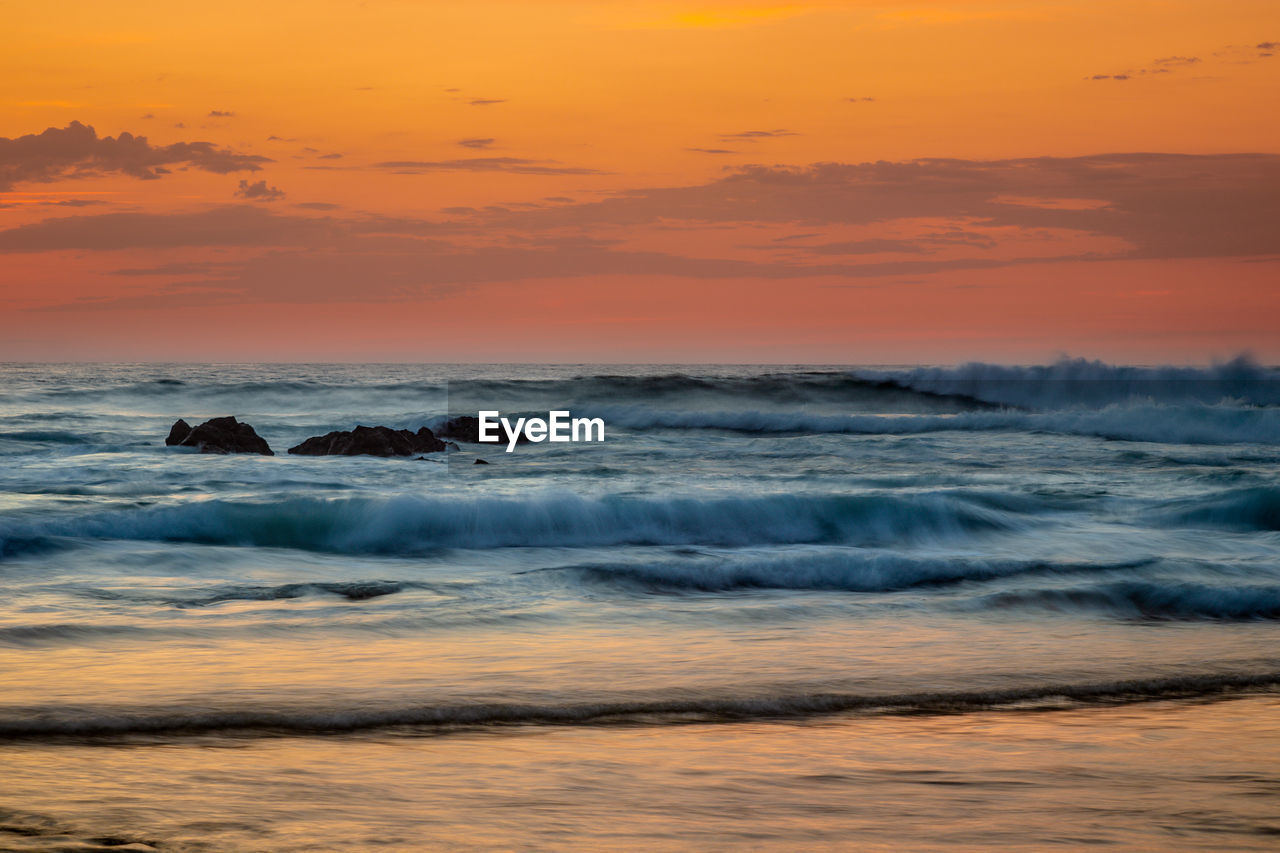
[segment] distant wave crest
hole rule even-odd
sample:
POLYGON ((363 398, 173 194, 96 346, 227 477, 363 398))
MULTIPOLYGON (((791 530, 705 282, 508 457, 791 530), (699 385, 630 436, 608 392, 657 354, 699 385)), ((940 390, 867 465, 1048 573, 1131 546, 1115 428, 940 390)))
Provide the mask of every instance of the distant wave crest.
POLYGON ((644 407, 615 407, 592 410, 613 425, 637 429, 709 429, 762 434, 867 434, 904 435, 952 431, 1025 431, 1087 436, 1119 440, 1188 444, 1280 443, 1280 408, 1197 404, 1184 405, 1158 404, 1130 405, 1111 404, 1099 409, 1083 409, 1049 412, 1010 410, 959 413, 952 415, 841 415, 800 412, 738 411, 665 411, 644 407))

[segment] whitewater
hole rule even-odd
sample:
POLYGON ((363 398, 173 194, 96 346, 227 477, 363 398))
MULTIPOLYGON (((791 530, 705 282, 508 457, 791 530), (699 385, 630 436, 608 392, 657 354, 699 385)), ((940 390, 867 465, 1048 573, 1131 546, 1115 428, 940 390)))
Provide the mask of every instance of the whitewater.
POLYGON ((1209 367, 1119 366, 1074 359, 1041 366, 306 365, 0 364, 0 849, 316 850, 321 849, 831 849, 1050 848, 1080 842, 1126 849, 1269 849, 1280 824, 1280 560, 1280 370, 1241 358, 1209 367), (607 442, 468 445, 420 458, 298 457, 284 452, 308 437, 365 424, 415 430, 488 409, 514 417, 564 410, 605 422, 607 442), (163 445, 170 424, 227 415, 252 424, 277 455, 211 455, 163 445))

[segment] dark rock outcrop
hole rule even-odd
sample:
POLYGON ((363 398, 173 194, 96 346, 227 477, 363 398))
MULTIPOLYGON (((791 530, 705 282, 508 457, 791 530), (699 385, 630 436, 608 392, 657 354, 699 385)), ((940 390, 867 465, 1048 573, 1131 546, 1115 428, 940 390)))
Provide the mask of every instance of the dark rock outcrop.
POLYGON ((485 460, 481 458, 476 458, 473 463, 479 465, 486 465, 490 464, 485 460))
POLYGON ((235 417, 222 417, 211 419, 193 428, 182 418, 173 425, 165 442, 167 446, 198 447, 201 453, 219 454, 250 453, 265 455, 274 455, 266 441, 259 436, 251 425, 237 421, 235 417))
POLYGON ((318 456, 327 455, 370 455, 383 457, 404 456, 442 451, 446 449, 446 443, 437 438, 430 429, 423 427, 415 433, 405 429, 394 430, 384 426, 369 427, 358 426, 352 431, 334 431, 322 436, 315 436, 288 450, 289 454, 318 456))
POLYGON ((183 419, 179 419, 173 424, 165 442, 166 446, 179 446, 186 437, 191 433, 192 427, 183 419))
MULTIPOLYGON (((468 443, 481 443, 479 439, 479 418, 465 415, 451 418, 438 428, 437 433, 440 437, 468 443)), ((490 434, 499 436, 499 443, 506 445, 509 440, 505 429, 499 424, 496 429, 490 429, 490 434)), ((517 444, 524 444, 529 443, 529 439, 521 432, 517 440, 517 444)))

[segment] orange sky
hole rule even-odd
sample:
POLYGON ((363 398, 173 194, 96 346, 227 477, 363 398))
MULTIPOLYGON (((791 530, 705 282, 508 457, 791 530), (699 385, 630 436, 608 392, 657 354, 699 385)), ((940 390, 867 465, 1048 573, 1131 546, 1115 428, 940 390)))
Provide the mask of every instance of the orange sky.
POLYGON ((0 78, 0 359, 931 362, 975 359, 1034 361, 1065 353, 1123 361, 1197 361, 1247 350, 1280 361, 1280 9, 1275 0, 1012 0, 921 2, 676 3, 599 0, 445 3, 392 0, 228 3, 184 8, 157 2, 0 3, 8 31, 0 78))

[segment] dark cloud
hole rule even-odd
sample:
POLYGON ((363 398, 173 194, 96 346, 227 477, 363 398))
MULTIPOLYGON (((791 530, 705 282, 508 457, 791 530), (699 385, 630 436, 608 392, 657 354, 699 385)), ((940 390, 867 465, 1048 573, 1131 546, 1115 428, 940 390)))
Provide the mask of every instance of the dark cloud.
POLYGON ((1101 80, 1113 80, 1122 81, 1129 80, 1130 76, 1126 74, 1117 74, 1113 75, 1105 74, 1097 74, 1085 79, 1098 81, 1101 80))
POLYGON ((1199 57, 1189 56, 1170 56, 1168 57, 1159 58, 1154 61, 1155 66, 1183 66, 1195 64, 1201 62, 1199 57))
POLYGON ((338 209, 342 206, 334 203, 320 202, 300 202, 293 206, 304 209, 327 211, 338 209))
POLYGON ((468 104, 472 106, 485 106, 506 103, 508 99, 494 99, 476 98, 468 101, 468 104))
POLYGON ((877 98, 864 96, 862 97, 848 97, 843 100, 852 103, 862 103, 875 102, 877 98))
POLYGON ((470 138, 460 140, 456 143, 460 146, 473 149, 482 149, 490 147, 496 140, 493 138, 470 138))
POLYGON ((341 159, 344 155, 340 153, 327 153, 319 156, 319 159, 341 159))
POLYGON ((179 142, 164 146, 152 146, 146 137, 123 132, 117 137, 98 137, 93 127, 74 121, 65 128, 50 128, 39 134, 30 134, 15 138, 0 138, 0 192, 22 182, 44 183, 116 172, 142 179, 153 179, 165 173, 164 165, 180 165, 220 174, 242 171, 256 171, 271 159, 262 156, 243 154, 205 142, 179 142))
POLYGON ((268 202, 283 199, 286 194, 278 188, 273 186, 268 186, 264 179, 253 183, 242 179, 234 195, 240 198, 256 201, 264 201, 268 202))
POLYGON ((731 149, 709 148, 701 148, 693 147, 684 149, 691 152, 693 152, 714 155, 725 155, 739 153, 731 149))
POLYGON ((433 161, 388 161, 375 163, 373 167, 401 174, 416 174, 440 171, 461 171, 508 172, 522 174, 551 175, 575 175, 602 174, 598 169, 557 165, 555 161, 548 161, 509 157, 478 157, 433 161))
POLYGON ((208 117, 221 118, 234 117, 235 113, 231 111, 212 110, 208 113, 208 117))

